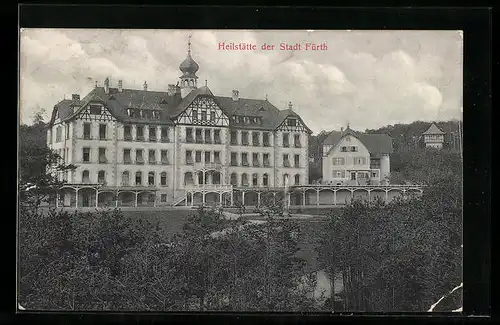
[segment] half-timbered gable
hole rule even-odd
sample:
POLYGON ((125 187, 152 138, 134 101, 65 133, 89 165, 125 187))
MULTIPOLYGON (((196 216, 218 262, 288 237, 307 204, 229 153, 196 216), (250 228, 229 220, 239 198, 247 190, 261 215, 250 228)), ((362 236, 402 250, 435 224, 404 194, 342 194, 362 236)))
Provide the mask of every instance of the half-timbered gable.
POLYGON ((277 131, 290 132, 299 132, 312 133, 311 131, 305 124, 300 117, 294 112, 290 110, 281 110, 277 121, 278 123, 276 129, 277 131))
POLYGON ((225 127, 229 126, 229 118, 217 103, 213 96, 202 94, 204 95, 198 95, 188 106, 184 111, 179 114, 175 121, 177 124, 203 126, 216 126, 225 127))

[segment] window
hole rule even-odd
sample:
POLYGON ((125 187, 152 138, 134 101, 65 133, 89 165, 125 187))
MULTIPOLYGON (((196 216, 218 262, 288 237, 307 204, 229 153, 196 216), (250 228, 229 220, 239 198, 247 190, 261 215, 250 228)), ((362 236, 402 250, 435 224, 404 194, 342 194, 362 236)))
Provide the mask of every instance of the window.
POLYGON ((250 118, 246 116, 242 118, 244 119, 243 120, 244 124, 249 124, 250 122, 250 118))
POLYGON ((345 163, 345 158, 333 158, 332 160, 332 164, 335 165, 344 165, 345 163))
POLYGON ((283 184, 284 186, 288 186, 289 184, 289 176, 288 174, 284 174, 283 177, 283 184))
POLYGON ((252 176, 252 186, 258 186, 258 174, 256 173, 255 172, 252 176))
POLYGON ((211 134, 211 130, 209 129, 205 129, 204 132, 205 139, 205 143, 210 143, 208 144, 212 143, 211 134))
POLYGON ((220 157, 220 152, 216 151, 214 153, 214 162, 218 164, 222 163, 221 162, 220 157))
POLYGON ((241 156, 242 162, 241 160, 241 165, 244 166, 249 166, 248 158, 248 154, 246 153, 242 153, 241 156))
POLYGON ((301 134, 295 134, 294 137, 294 146, 297 148, 301 148, 300 135, 301 134))
POLYGON ((192 151, 188 150, 186 150, 185 158, 186 162, 186 164, 193 164, 192 151))
POLYGON ((283 147, 288 147, 290 146, 289 141, 289 134, 287 133, 283 133, 283 147))
POLYGON ((69 133, 70 128, 70 124, 66 124, 65 133, 66 134, 65 137, 67 139, 69 139, 70 131, 69 133))
POLYGON ((90 114, 93 115, 100 115, 101 113, 101 106, 99 105, 90 105, 90 114))
POLYGON ((207 112, 206 110, 202 110, 201 113, 201 120, 203 121, 207 121, 207 112))
POLYGON ((259 124, 259 118, 258 117, 254 117, 253 119, 253 123, 255 124, 259 124))
POLYGON ((89 123, 83 123, 83 138, 86 139, 91 139, 91 124, 89 123))
POLYGON ((353 162, 354 165, 364 165, 366 161, 366 158, 364 157, 355 157, 353 162))
POLYGON ((60 126, 59 125, 56 129, 56 142, 60 142, 61 140, 62 130, 60 126))
POLYGON ((169 142, 169 128, 167 127, 162 127, 161 130, 161 141, 164 142, 169 142))
POLYGON ((264 167, 268 167, 270 166, 269 155, 268 153, 264 153, 263 156, 263 165, 264 167))
POLYGON ((82 173, 82 183, 86 184, 90 183, 90 174, 88 170, 84 170, 82 173))
POLYGON ((269 133, 267 132, 263 132, 262 135, 263 140, 262 143, 263 141, 263 145, 264 147, 268 147, 270 146, 269 133))
POLYGON ((162 203, 168 202, 167 201, 167 194, 161 194, 160 199, 162 203))
POLYGON ((237 174, 236 173, 232 173, 230 179, 230 181, 231 185, 236 186, 238 185, 237 176, 237 174))
POLYGON ((133 112, 134 111, 130 108, 127 109, 127 114, 129 117, 133 117, 134 116, 133 112))
POLYGON ((356 146, 351 146, 350 151, 353 152, 357 152, 358 151, 356 146))
POLYGON ((137 171, 135 175, 135 185, 139 185, 138 186, 142 185, 142 172, 138 171, 137 171))
POLYGON ((237 157, 237 153, 235 152, 231 152, 231 166, 238 166, 237 157))
POLYGON ((153 172, 149 172, 148 175, 148 185, 150 186, 154 186, 155 184, 155 173, 153 172))
POLYGON ((290 167, 289 156, 288 154, 284 154, 283 157, 283 166, 286 167, 290 167))
POLYGON ((333 178, 344 178, 345 176, 345 172, 343 171, 338 170, 334 170, 333 173, 333 178))
POLYGON ((145 116, 145 112, 143 110, 139 110, 139 114, 141 118, 144 118, 145 116))
POLYGON ((83 159, 82 157, 83 162, 90 162, 90 148, 86 147, 82 149, 83 151, 83 159))
POLYGON ((105 175, 105 171, 102 170, 98 172, 98 178, 97 182, 100 184, 106 185, 104 184, 106 184, 105 175))
POLYGON ((137 135, 136 137, 137 141, 144 141, 144 131, 143 126, 137 126, 136 129, 136 135, 137 135))
POLYGON ((209 151, 205 151, 204 156, 205 160, 204 158, 205 163, 210 163, 211 161, 211 152, 209 151))
POLYGON ((247 186, 249 185, 248 180, 248 175, 245 173, 244 172, 241 176, 241 180, 242 186, 247 186))
POLYGON ((149 164, 156 164, 156 150, 152 149, 149 149, 148 156, 148 160, 149 164))
POLYGON ((169 163, 168 154, 168 150, 161 150, 161 163, 164 165, 168 165, 169 163))
POLYGON ((214 143, 216 144, 220 144, 221 142, 220 134, 220 130, 216 129, 218 130, 214 130, 214 143))
POLYGON ((197 121, 198 119, 198 111, 194 109, 192 111, 192 119, 193 121, 197 121))
POLYGON ((211 111, 210 114, 210 119, 211 121, 215 121, 216 120, 216 116, 215 111, 211 111))
POLYGON ((103 147, 99 148, 99 155, 98 160, 100 164, 102 164, 107 163, 106 152, 106 148, 101 148, 103 147))
POLYGON ((202 134, 202 130, 200 129, 196 129, 195 131, 196 143, 203 143, 202 134))
POLYGON ((136 149, 136 164, 144 164, 143 152, 142 149, 136 149))
POLYGON ((260 146, 259 135, 259 133, 257 132, 252 132, 252 140, 253 146, 260 146))
POLYGON ((193 129, 191 128, 186 128, 186 142, 188 143, 192 143, 193 141, 193 129))
POLYGON ((246 146, 247 145, 249 144, 248 139, 248 132, 244 131, 242 131, 241 134, 241 144, 246 146))
POLYGON ((154 125, 153 127, 149 127, 149 141, 154 142, 158 141, 157 140, 156 133, 156 128, 154 125))
POLYGON ((296 168, 300 168, 300 155, 296 155, 298 154, 294 155, 294 167, 296 168))
POLYGON ((296 174, 294 177, 294 185, 300 185, 300 174, 296 174))
POLYGON ((129 149, 123 149, 123 161, 125 164, 129 164, 132 163, 131 154, 131 150, 129 149))
POLYGON ((200 163, 202 159, 202 152, 200 151, 196 151, 195 154, 195 161, 196 163, 200 163))
POLYGON ((341 152, 347 152, 347 147, 346 146, 342 146, 341 148, 341 152))
POLYGON ((287 119, 287 125, 290 126, 296 126, 297 124, 297 120, 295 119, 289 119, 291 118, 287 119))
POLYGON ((230 138, 231 145, 236 145, 238 144, 237 135, 237 131, 231 131, 230 135, 231 139, 230 138))
POLYGON ((253 153, 252 156, 252 164, 254 167, 258 167, 260 166, 259 157, 258 153, 253 153))
POLYGON ((124 171, 122 174, 122 186, 129 186, 130 182, 129 177, 129 173, 128 171, 124 171))
POLYGON ((263 174, 263 186, 269 186, 269 182, 268 178, 269 178, 267 173, 263 174))
POLYGON ((132 139, 131 126, 127 125, 125 125, 124 128, 124 140, 127 141, 131 141, 132 139))
POLYGON ((370 168, 373 169, 380 169, 380 159, 371 159, 370 162, 370 168))

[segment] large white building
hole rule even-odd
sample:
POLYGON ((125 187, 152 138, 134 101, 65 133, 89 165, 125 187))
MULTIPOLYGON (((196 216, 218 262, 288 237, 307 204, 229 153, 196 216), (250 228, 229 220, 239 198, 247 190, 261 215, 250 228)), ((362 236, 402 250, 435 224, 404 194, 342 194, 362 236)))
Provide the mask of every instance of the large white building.
MULTIPOLYGON (((308 184, 308 139, 311 132, 300 117, 291 109, 279 110, 266 99, 253 99, 241 98, 238 91, 234 89, 231 97, 215 96, 206 85, 198 88, 196 72, 200 69, 188 50, 187 58, 179 65, 182 75, 176 85, 170 84, 167 91, 149 91, 146 82, 141 90, 125 88, 121 79, 114 88, 107 77, 102 87, 97 86, 82 98, 75 93, 72 98, 55 104, 49 126, 47 140, 49 148, 59 152, 65 163, 77 165, 77 169, 60 175, 68 184, 60 197, 64 205, 92 206, 103 203, 116 202, 126 205, 183 203, 188 190, 200 187, 213 188, 215 192, 232 190, 241 187, 282 187, 286 183, 292 185, 308 184)), ((222 192, 212 200, 222 203, 222 192)))
POLYGON ((392 140, 387 134, 366 134, 354 131, 348 126, 346 130, 339 131, 332 131, 324 141, 323 146, 322 182, 327 184, 340 185, 375 185, 387 183, 390 171, 390 155, 393 151, 392 140))

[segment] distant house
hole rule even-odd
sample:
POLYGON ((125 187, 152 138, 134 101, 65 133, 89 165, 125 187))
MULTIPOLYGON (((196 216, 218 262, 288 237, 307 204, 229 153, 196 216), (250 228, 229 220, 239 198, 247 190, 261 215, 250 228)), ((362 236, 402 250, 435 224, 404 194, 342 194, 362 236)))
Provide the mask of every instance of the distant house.
POLYGON ((392 140, 387 134, 366 134, 351 130, 348 125, 347 130, 336 131, 332 131, 322 144, 323 150, 322 179, 324 183, 358 185, 385 183, 390 171, 390 155, 393 151, 392 140))
POLYGON ((439 129, 435 123, 432 123, 430 127, 422 134, 423 140, 424 143, 426 148, 431 148, 442 149, 443 147, 444 141, 444 137, 445 133, 441 130, 439 129))

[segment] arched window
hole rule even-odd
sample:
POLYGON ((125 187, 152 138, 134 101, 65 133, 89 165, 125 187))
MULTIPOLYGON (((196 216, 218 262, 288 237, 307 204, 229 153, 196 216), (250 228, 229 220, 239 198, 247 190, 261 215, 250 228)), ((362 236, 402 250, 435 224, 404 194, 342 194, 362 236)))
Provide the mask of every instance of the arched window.
POLYGON ((252 176, 252 186, 256 187, 257 185, 258 187, 258 174, 256 173, 255 172, 252 176))
POLYGON ((122 186, 129 186, 130 182, 129 177, 130 176, 128 171, 124 171, 122 174, 122 186))
POLYGON ((296 174, 294 178, 295 183, 293 184, 297 185, 300 185, 300 174, 296 174))
POLYGON ((193 176, 192 172, 186 172, 184 176, 184 182, 185 186, 193 185, 194 183, 193 176))
POLYGON ((101 170, 98 173, 98 177, 97 182, 100 184, 104 184, 105 186, 106 182, 105 175, 105 171, 101 170))
POLYGON ((167 186, 167 174, 166 172, 162 172, 161 175, 161 186, 167 186))
POLYGON ((237 186, 238 184, 237 174, 236 173, 232 173, 231 175, 231 179, 230 184, 234 186, 237 186))
POLYGON ((150 186, 154 186, 155 184, 155 173, 153 172, 149 172, 148 175, 148 185, 150 186))
POLYGON ((268 175, 266 172, 263 176, 263 186, 269 186, 269 182, 268 175))
POLYGON ((138 171, 137 171, 135 175, 135 185, 142 185, 142 172, 138 171))
POLYGON ((289 176, 288 174, 284 174, 283 177, 283 184, 284 186, 288 186, 289 185, 288 181, 289 183, 289 176))
POLYGON ((241 176, 241 180, 242 186, 248 186, 249 184, 248 179, 248 175, 245 173, 244 172, 241 176))
POLYGON ((82 183, 90 183, 90 172, 88 170, 84 170, 82 173, 82 183))

